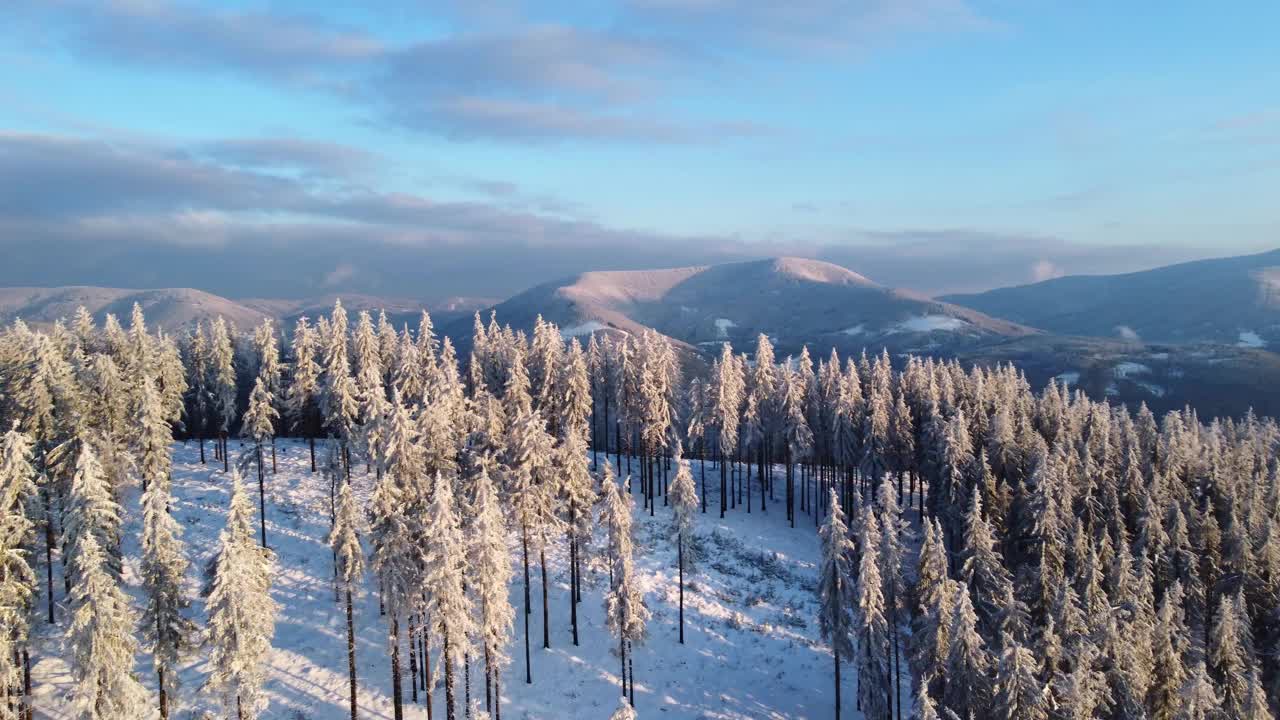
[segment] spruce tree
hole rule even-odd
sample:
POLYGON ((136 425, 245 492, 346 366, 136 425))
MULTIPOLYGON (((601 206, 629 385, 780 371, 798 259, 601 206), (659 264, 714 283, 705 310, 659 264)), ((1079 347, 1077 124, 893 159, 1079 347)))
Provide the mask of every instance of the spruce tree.
POLYGON ((854 585, 851 581, 850 568, 854 547, 836 491, 833 487, 830 491, 830 510, 819 532, 822 551, 818 590, 819 610, 819 629, 822 639, 831 645, 834 663, 835 717, 841 716, 841 688, 840 657, 851 658, 854 651, 852 636, 854 629, 852 610, 856 602, 854 585))
POLYGON ((339 492, 335 520, 328 539, 336 561, 337 578, 345 599, 350 709, 352 720, 357 719, 358 682, 356 665, 353 596, 358 593, 364 570, 363 553, 359 535, 360 515, 356 507, 350 482, 344 482, 339 492))
POLYGON ((71 623, 66 632, 71 674, 75 683, 72 694, 72 703, 77 717, 86 720, 132 720, 146 715, 147 696, 144 689, 134 676, 134 663, 138 644, 135 638, 137 619, 128 596, 120 587, 117 579, 107 566, 107 558, 94 533, 86 533, 79 540, 71 560, 76 581, 69 598, 71 623))
POLYGON ((472 506, 473 516, 469 530, 470 544, 467 561, 472 572, 468 575, 468 587, 478 612, 477 635, 484 656, 486 684, 485 709, 500 715, 500 671, 511 661, 506 652, 507 642, 512 626, 514 613, 509 596, 509 583, 513 571, 507 541, 507 528, 493 483, 487 469, 488 462, 480 462, 477 474, 472 482, 473 490, 472 506))
POLYGON ((423 519, 422 533, 426 541, 423 566, 423 584, 427 600, 424 611, 436 636, 442 639, 443 647, 442 661, 445 686, 447 720, 455 720, 457 707, 455 702, 454 663, 469 655, 470 639, 473 634, 472 604, 464 589, 464 567, 467 549, 463 539, 458 514, 454 507, 453 484, 450 478, 437 473, 433 487, 432 498, 423 519))
POLYGON ((237 470, 231 474, 231 494, 226 526, 220 534, 211 590, 206 601, 208 615, 207 642, 211 648, 209 685, 220 695, 225 711, 241 720, 254 720, 266 707, 268 701, 262 691, 266 657, 271 648, 277 605, 270 595, 274 558, 272 553, 255 542, 252 524, 252 506, 237 470))
POLYGON ((688 462, 683 456, 678 442, 675 451, 678 467, 669 491, 673 510, 672 535, 677 547, 678 587, 679 605, 678 626, 679 643, 684 644, 684 580, 686 568, 692 570, 696 556, 696 546, 694 542, 694 522, 698 508, 698 498, 691 470, 688 462))

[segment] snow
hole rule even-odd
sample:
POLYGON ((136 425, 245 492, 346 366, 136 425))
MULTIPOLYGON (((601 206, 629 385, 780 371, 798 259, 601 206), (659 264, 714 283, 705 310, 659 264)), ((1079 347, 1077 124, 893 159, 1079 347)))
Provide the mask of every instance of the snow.
POLYGON ((1068 387, 1077 383, 1080 378, 1080 372, 1076 371, 1068 371, 1056 375, 1054 379, 1058 381, 1062 385, 1068 387))
POLYGON ((1113 371, 1115 377, 1119 379, 1128 379, 1136 375, 1151 373, 1150 367, 1140 363, 1126 361, 1116 365, 1113 371))
POLYGON ((1168 391, 1164 387, 1156 384, 1145 382, 1138 382, 1137 385, 1156 397, 1164 397, 1168 391))
MULTIPOLYGON (((672 510, 660 504, 653 519, 636 502, 636 569, 652 614, 647 641, 635 653, 636 701, 640 717, 699 718, 819 718, 832 714, 831 656, 817 637, 815 586, 819 547, 811 516, 800 513, 795 530, 788 526, 780 504, 748 514, 741 507, 718 519, 718 466, 707 467, 709 513, 695 516, 695 530, 702 553, 697 573, 686 575, 686 645, 676 643, 677 590, 673 548, 668 541, 672 510)), ((270 705, 263 719, 339 720, 348 717, 345 613, 333 597, 331 552, 324 541, 329 530, 329 486, 323 475, 309 473, 307 444, 278 440, 279 474, 267 477, 267 538, 278 559, 271 594, 280 607, 265 689, 270 705)), ((514 660, 502 675, 503 716, 516 719, 563 718, 570 706, 575 717, 606 717, 618 704, 617 658, 603 618, 602 599, 608 580, 604 570, 585 571, 579 647, 572 646, 568 618, 568 579, 563 537, 548 545, 552 649, 541 649, 541 610, 537 568, 533 573, 533 686, 524 683, 520 572, 510 588, 517 620, 509 651, 514 660)), ((216 539, 225 522, 230 484, 219 463, 200 464, 197 444, 175 444, 173 478, 174 514, 182 528, 193 568, 188 577, 195 618, 204 626, 204 603, 196 594, 200 571, 216 549, 216 539)), ((355 607, 360 717, 388 718, 392 715, 386 623, 379 617, 375 578, 369 575, 355 607)), ((68 719, 71 684, 60 639, 67 617, 61 608, 56 629, 38 622, 34 660, 37 718, 68 719)), ((223 717, 210 694, 201 691, 208 670, 202 653, 183 664, 180 718, 223 717)), ((138 577, 141 518, 138 489, 125 490, 125 579, 137 604, 143 601, 138 577)), ((859 718, 853 707, 857 680, 847 663, 842 669, 846 717, 859 718)), ((353 468, 357 503, 366 507, 373 480, 362 465, 353 468)), ((425 707, 411 701, 407 668, 403 682, 407 719, 425 719, 425 707)), ((148 655, 139 653, 136 671, 152 693, 156 684, 148 655)), ((472 667, 472 692, 483 694, 482 668, 472 667)), ((436 717, 443 717, 443 688, 436 688, 436 717)), ((701 492, 700 467, 694 462, 694 478, 701 492)), ((233 462, 240 449, 232 442, 233 462)), ((911 692, 904 676, 904 697, 911 692)))
POLYGON ((718 337, 727 337, 729 328, 737 327, 737 324, 731 320, 724 318, 717 318, 714 322, 717 329, 717 333, 718 337))
POLYGON ((1241 331, 1238 336, 1239 340, 1237 345, 1241 347, 1252 348, 1260 348, 1266 346, 1266 342, 1254 331, 1241 331))
POLYGON ((892 333, 902 332, 923 333, 938 331, 956 331, 965 328, 969 324, 962 319, 943 315, 924 315, 910 318, 891 326, 887 332, 892 333))
POLYGON ((587 321, 587 322, 568 328, 561 329, 560 333, 562 337, 567 338, 592 334, 592 333, 606 329, 607 326, 597 321, 587 321))

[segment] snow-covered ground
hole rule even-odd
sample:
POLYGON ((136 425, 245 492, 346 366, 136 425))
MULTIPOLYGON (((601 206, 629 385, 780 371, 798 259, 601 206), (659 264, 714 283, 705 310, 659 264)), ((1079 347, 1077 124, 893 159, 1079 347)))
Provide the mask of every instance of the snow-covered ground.
MULTIPOLYGON (((741 507, 718 519, 718 469, 708 465, 709 513, 697 516, 701 556, 697 572, 686 576, 686 645, 678 645, 674 549, 667 540, 671 511, 660 504, 654 518, 636 507, 636 561, 652 614, 647 642, 635 652, 636 702, 640 717, 693 718, 797 718, 830 716, 833 702, 830 653, 818 642, 814 588, 819 548, 811 516, 799 514, 795 530, 787 526, 781 504, 748 515, 741 507)), ((324 541, 329 528, 327 480, 310 472, 306 444, 279 441, 279 474, 268 476, 268 542, 278 556, 272 595, 280 605, 267 685, 270 707, 262 717, 285 720, 335 720, 348 717, 344 612, 333 596, 331 554, 324 541)), ((619 690, 614 644, 604 624, 602 598, 608 575, 589 571, 581 607, 580 648, 570 642, 567 566, 562 539, 549 550, 551 650, 543 650, 539 576, 533 571, 533 685, 525 685, 519 572, 510 593, 518 617, 509 652, 514 660, 503 676, 503 718, 604 718, 616 707, 619 690)), ((194 616, 203 624, 205 610, 195 591, 225 521, 229 481, 218 463, 200 464, 197 445, 175 445, 174 512, 183 528, 192 562, 190 577, 194 616)), ((392 717, 386 625, 378 612, 375 581, 369 577, 356 607, 361 718, 392 717)), ((62 661, 61 632, 67 622, 64 607, 56 629, 40 622, 33 661, 38 718, 69 719, 70 678, 62 661)), ((213 697, 203 689, 205 653, 200 652, 185 665, 178 718, 223 717, 213 697)), ((126 582, 141 603, 138 578, 139 492, 126 491, 126 582)), ((844 675, 845 718, 860 717, 853 707, 857 680, 846 663, 844 675)), ((408 718, 426 718, 425 706, 411 702, 407 670, 404 682, 408 718)), ((137 671, 148 687, 155 688, 149 657, 139 652, 137 671)), ((362 475, 354 480, 359 496, 367 495, 372 478, 362 475)), ((478 668, 473 670, 472 691, 484 694, 478 668)), ((437 717, 443 717, 443 691, 435 697, 437 717)))
POLYGON ((885 333, 890 334, 902 332, 915 333, 925 333, 939 331, 956 331, 964 328, 969 324, 962 319, 943 315, 924 315, 910 318, 891 326, 885 333))
POLYGON ((1238 335, 1238 340, 1237 345, 1241 347, 1252 348, 1261 348, 1266 346, 1266 342, 1254 331, 1241 331, 1238 335))

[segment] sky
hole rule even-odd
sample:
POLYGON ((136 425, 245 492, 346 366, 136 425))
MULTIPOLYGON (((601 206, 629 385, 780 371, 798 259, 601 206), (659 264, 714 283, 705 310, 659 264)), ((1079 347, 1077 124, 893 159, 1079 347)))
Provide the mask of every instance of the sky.
POLYGON ((235 297, 361 292, 435 300, 451 296, 500 297, 583 270, 663 267, 794 254, 838 262, 883 283, 931 294, 1025 283, 1067 274, 1127 271, 1195 258, 1253 252, 1280 246, 1280 54, 1280 3, 1246 0, 1229 4, 1028 0, 599 0, 584 2, 373 0, 351 3, 161 0, 7 0, 0 38, 0 285, 194 286, 235 297))

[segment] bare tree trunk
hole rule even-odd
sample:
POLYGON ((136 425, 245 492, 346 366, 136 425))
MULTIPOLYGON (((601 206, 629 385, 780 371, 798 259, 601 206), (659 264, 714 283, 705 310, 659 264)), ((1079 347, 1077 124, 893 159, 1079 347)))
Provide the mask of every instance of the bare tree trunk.
POLYGON ((258 479, 260 494, 260 516, 261 542, 264 549, 268 547, 266 538, 265 519, 265 470, 263 460, 263 454, 261 441, 256 441, 256 448, 258 479))
POLYGON ((408 623, 409 671, 411 682, 411 700, 416 703, 419 701, 418 690, 418 663, 417 640, 418 634, 413 615, 410 615, 408 623))
POLYGON ((315 473, 317 468, 316 467, 315 442, 314 436, 308 438, 309 445, 311 473, 315 473))
POLYGON ((446 711, 446 720, 456 720, 455 701, 453 675, 454 672, 448 630, 444 631, 443 652, 444 673, 445 683, 446 711))
POLYGON ((526 684, 532 684, 530 639, 529 632, 529 620, 531 613, 531 603, 530 580, 527 527, 522 526, 522 539, 524 582, 524 635, 526 670, 526 684))
POLYGON ((549 620, 548 586, 545 552, 545 537, 539 547, 541 574, 543 637, 544 649, 550 649, 549 620))
POLYGON ((684 599, 683 566, 683 537, 678 537, 678 573, 679 595, 679 640, 680 644, 684 644, 684 599))
POLYGON ((350 707, 352 720, 357 720, 357 700, 358 696, 354 628, 353 607, 351 589, 347 586, 346 593, 347 650, 349 675, 350 707))
POLYGON ((161 720, 167 720, 169 716, 167 697, 165 688, 164 669, 162 665, 157 667, 159 713, 161 720))
POLYGON ((392 688, 393 712, 393 720, 404 720, 400 666, 400 648, 398 619, 393 615, 391 623, 391 635, 390 639, 392 644, 391 653, 392 688))

